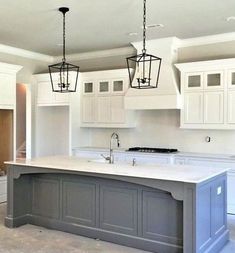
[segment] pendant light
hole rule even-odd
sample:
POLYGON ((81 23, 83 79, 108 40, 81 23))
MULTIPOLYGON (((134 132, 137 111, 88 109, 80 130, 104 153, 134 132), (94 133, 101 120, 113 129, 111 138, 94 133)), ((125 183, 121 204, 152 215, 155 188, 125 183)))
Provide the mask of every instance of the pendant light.
POLYGON ((135 55, 127 58, 127 65, 129 74, 130 82, 130 86, 131 88, 142 89, 157 88, 158 86, 159 77, 162 59, 156 56, 149 54, 147 54, 146 45, 146 0, 143 0, 143 45, 142 54, 135 55), (136 67, 135 74, 133 77, 132 73, 132 68, 131 68, 133 63, 134 63, 136 67))
POLYGON ((48 66, 49 70, 52 88, 52 91, 55 92, 65 93, 70 92, 75 92, 77 87, 78 76, 79 72, 79 67, 75 65, 66 62, 65 51, 65 15, 69 10, 70 9, 66 7, 62 7, 58 9, 63 15, 63 55, 62 62, 48 66), (56 77, 55 71, 59 75, 56 77), (72 75, 76 76, 74 77, 76 78, 72 78, 72 75))

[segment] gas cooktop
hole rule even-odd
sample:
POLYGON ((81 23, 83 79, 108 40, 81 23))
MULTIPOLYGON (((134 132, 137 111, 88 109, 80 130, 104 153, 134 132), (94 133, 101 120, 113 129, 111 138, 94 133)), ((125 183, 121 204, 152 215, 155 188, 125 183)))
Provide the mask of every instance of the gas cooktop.
POLYGON ((175 153, 179 151, 177 149, 173 149, 159 148, 142 147, 141 147, 132 147, 130 148, 126 151, 137 152, 153 153, 175 153))

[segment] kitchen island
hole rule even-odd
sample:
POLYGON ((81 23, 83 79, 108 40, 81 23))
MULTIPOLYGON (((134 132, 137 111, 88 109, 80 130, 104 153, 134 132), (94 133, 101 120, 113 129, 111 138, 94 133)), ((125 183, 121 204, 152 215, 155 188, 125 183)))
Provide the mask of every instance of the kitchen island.
POLYGON ((229 237, 226 215, 227 182, 226 169, 176 165, 133 165, 125 163, 108 164, 96 161, 72 157, 54 156, 34 159, 8 162, 8 191, 7 216, 5 220, 5 225, 11 228, 20 226, 28 223, 99 239, 154 252, 163 253, 216 253, 225 245, 229 237))

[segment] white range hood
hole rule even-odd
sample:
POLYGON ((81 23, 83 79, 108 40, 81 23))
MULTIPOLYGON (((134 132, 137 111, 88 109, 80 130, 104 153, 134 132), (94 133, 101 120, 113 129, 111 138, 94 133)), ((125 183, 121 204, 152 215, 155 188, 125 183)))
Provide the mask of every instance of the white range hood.
MULTIPOLYGON (((159 80, 158 88, 152 89, 143 89, 141 90, 137 89, 129 88, 125 96, 124 101, 125 105, 125 109, 133 110, 156 109, 181 109, 181 97, 177 83, 176 72, 174 65, 177 61, 177 53, 180 42, 180 40, 175 37, 171 37, 167 38, 146 41, 147 45, 147 53, 152 54, 161 58, 162 58, 162 62, 159 80)), ((142 52, 142 42, 131 43, 137 50, 138 55, 142 52)))

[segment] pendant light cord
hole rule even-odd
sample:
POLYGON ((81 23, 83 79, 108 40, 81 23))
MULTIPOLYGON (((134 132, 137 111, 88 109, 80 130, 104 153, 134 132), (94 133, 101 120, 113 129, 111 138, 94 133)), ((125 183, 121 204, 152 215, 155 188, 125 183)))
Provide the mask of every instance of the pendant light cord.
POLYGON ((146 0, 144 0, 143 5, 144 5, 143 8, 143 48, 142 53, 145 54, 146 52, 146 0))
POLYGON ((62 61, 65 62, 66 62, 65 53, 65 13, 63 13, 63 57, 62 61))

